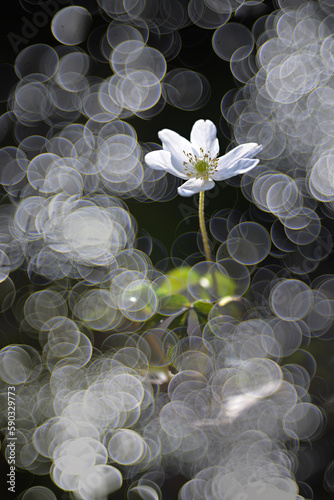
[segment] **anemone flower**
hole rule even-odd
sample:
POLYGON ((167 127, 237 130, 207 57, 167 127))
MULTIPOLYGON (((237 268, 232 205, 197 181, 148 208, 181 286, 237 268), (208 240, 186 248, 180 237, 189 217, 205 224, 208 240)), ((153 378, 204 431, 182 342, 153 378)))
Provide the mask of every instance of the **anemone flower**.
POLYGON ((221 181, 250 170, 258 164, 259 159, 252 159, 263 147, 255 143, 246 143, 238 146, 226 154, 217 158, 219 147, 216 128, 213 122, 201 119, 195 122, 192 128, 189 141, 170 129, 162 129, 158 134, 162 144, 162 149, 150 152, 145 157, 146 164, 155 170, 163 170, 187 181, 178 188, 178 193, 182 196, 188 197, 199 192, 212 189, 217 181, 221 181))
POLYGON ((212 189, 215 185, 215 181, 221 181, 246 172, 252 169, 258 164, 259 160, 253 158, 263 147, 255 143, 247 143, 239 145, 223 156, 217 157, 219 150, 216 127, 212 121, 202 119, 195 122, 192 128, 189 141, 170 129, 162 129, 158 134, 162 144, 162 149, 153 151, 145 155, 145 161, 148 166, 157 170, 162 170, 187 181, 178 188, 178 192, 181 196, 188 197, 199 192, 199 223, 202 236, 206 260, 211 261, 209 242, 205 227, 204 214, 204 191, 212 189))

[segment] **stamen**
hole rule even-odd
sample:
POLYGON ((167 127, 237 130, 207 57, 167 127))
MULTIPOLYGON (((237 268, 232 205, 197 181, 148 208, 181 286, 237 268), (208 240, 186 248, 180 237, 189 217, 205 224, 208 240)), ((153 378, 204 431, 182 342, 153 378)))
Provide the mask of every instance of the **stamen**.
POLYGON ((188 177, 194 177, 197 179, 209 179, 210 175, 214 174, 218 169, 218 160, 215 158, 211 158, 210 150, 208 153, 204 153, 203 148, 200 148, 201 156, 198 158, 195 154, 183 152, 187 159, 187 160, 182 162, 185 168, 185 172, 188 177))

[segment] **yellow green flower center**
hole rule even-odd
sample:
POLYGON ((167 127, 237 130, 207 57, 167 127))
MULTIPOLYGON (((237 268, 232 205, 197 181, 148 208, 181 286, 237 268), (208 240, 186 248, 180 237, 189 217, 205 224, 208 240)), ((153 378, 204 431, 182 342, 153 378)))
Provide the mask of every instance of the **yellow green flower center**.
POLYGON ((215 158, 211 158, 210 153, 204 153, 204 151, 201 147, 200 151, 202 156, 198 158, 197 155, 183 151, 184 154, 188 159, 182 162, 185 168, 185 172, 188 177, 192 177, 205 179, 209 179, 210 175, 214 174, 217 170, 218 166, 218 160, 215 158))
POLYGON ((205 173, 209 168, 209 163, 206 161, 202 159, 196 162, 194 166, 198 173, 199 172, 201 174, 205 173))

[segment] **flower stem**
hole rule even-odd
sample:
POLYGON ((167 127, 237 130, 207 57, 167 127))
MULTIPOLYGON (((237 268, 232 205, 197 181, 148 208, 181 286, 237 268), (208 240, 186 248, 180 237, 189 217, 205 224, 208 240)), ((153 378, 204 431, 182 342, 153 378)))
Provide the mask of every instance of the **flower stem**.
POLYGON ((204 191, 200 191, 199 196, 199 224, 203 242, 204 250, 206 258, 207 261, 211 261, 211 258, 209 242, 207 233, 205 225, 204 214, 204 191))

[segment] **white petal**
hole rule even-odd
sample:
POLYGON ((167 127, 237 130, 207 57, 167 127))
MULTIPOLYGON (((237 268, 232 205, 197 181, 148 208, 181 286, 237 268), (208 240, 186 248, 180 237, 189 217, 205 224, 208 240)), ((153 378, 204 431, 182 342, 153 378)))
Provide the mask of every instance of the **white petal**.
POLYGON ((147 165, 153 169, 160 170, 164 170, 174 175, 183 179, 187 179, 189 177, 183 173, 178 171, 171 163, 171 153, 170 152, 162 150, 157 150, 150 152, 145 155, 145 161, 147 165))
POLYGON ((255 167, 261 161, 258 159, 244 159, 239 161, 238 160, 237 172, 238 173, 234 175, 241 174, 242 174, 249 171, 255 167))
POLYGON ((201 191, 204 191, 209 190, 213 188, 215 184, 213 180, 209 179, 197 179, 193 178, 195 179, 190 179, 178 188, 178 192, 180 196, 188 197, 201 191))
POLYGON ((263 146, 255 143, 247 143, 238 146, 223 156, 218 159, 218 168, 228 168, 235 162, 243 158, 252 158, 259 152, 263 149, 263 146))
POLYGON ((213 180, 219 181, 227 179, 239 174, 245 173, 253 168, 259 163, 260 159, 253 159, 243 158, 238 160, 227 168, 222 167, 216 172, 212 176, 213 180))
POLYGON ((247 171, 256 166, 259 160, 251 160, 263 147, 255 143, 247 143, 238 146, 223 156, 218 159, 218 164, 217 171, 212 176, 213 179, 218 180, 223 180, 243 172, 247 171))
POLYGON ((171 160, 172 164, 176 170, 180 172, 185 173, 183 162, 188 160, 187 156, 182 152, 189 153, 195 155, 196 151, 188 140, 184 138, 177 133, 171 130, 167 129, 162 129, 158 134, 163 146, 163 149, 171 153, 171 160))
POLYGON ((197 150, 197 154, 200 154, 200 148, 204 149, 204 153, 208 153, 212 158, 216 157, 219 151, 219 144, 218 140, 216 136, 217 132, 216 128, 213 122, 209 120, 202 120, 202 119, 195 122, 191 131, 190 139, 192 144, 197 150))

